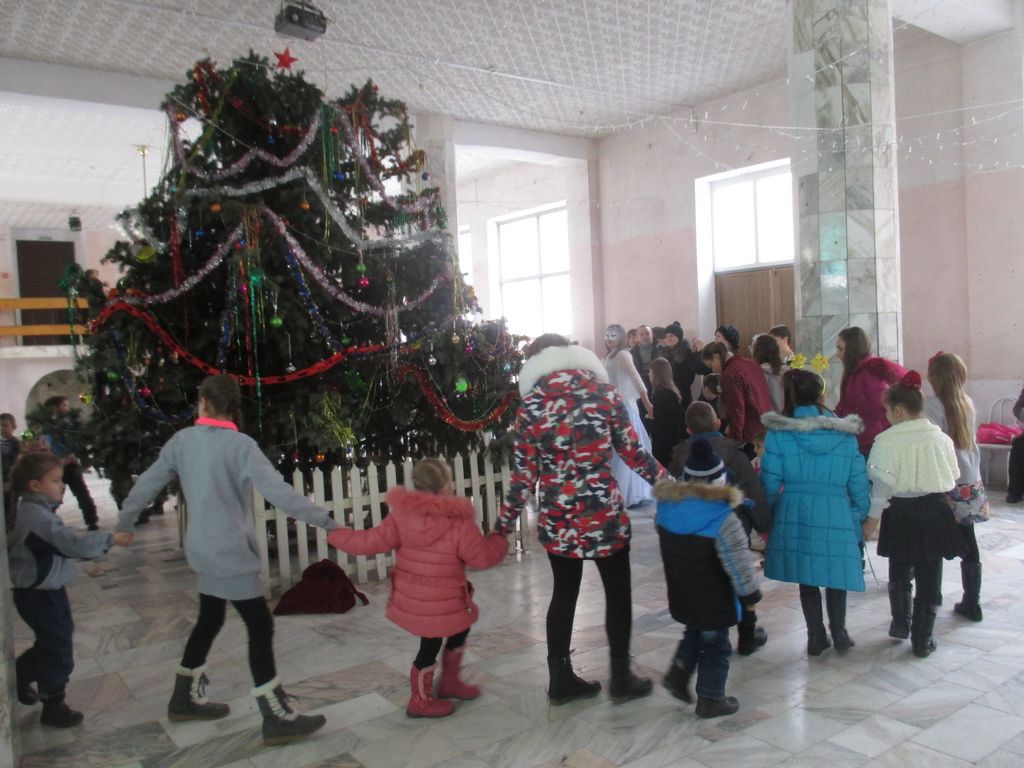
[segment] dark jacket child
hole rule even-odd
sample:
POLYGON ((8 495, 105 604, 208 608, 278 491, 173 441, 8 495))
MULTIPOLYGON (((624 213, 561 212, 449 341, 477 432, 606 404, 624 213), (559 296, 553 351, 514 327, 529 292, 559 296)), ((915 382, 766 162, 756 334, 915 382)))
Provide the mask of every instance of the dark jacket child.
POLYGON ((70 709, 65 702, 65 689, 74 667, 72 634, 73 624, 66 587, 76 576, 75 559, 96 559, 114 545, 127 546, 131 541, 131 534, 90 532, 79 536, 54 513, 64 496, 63 462, 49 453, 27 453, 20 458, 11 470, 12 494, 17 505, 9 545, 8 557, 14 604, 19 614, 35 635, 35 644, 16 659, 17 696, 22 704, 31 705, 42 699, 41 724, 61 728, 73 727, 83 721, 82 713, 70 709))
POLYGON ((465 574, 466 566, 483 569, 497 565, 507 556, 507 538, 496 533, 485 538, 476 522, 472 499, 453 495, 452 471, 442 460, 429 458, 419 461, 412 470, 413 490, 395 486, 387 494, 389 513, 379 526, 366 530, 339 528, 328 534, 328 543, 350 554, 365 555, 395 551, 395 566, 391 572, 391 589, 386 616, 397 625, 420 638, 420 648, 410 671, 410 698, 406 711, 409 717, 445 717, 454 711, 452 699, 471 700, 480 696, 480 687, 462 681, 460 670, 469 630, 480 614, 465 574), (435 697, 432 683, 441 646, 445 645, 439 689, 435 697))
MULTIPOLYGON (((678 444, 675 448, 669 470, 674 477, 681 477, 689 457, 694 441, 700 437, 708 440, 716 454, 724 461, 731 483, 737 487, 744 497, 743 503, 734 510, 749 537, 751 530, 755 530, 759 533, 767 533, 772 524, 771 509, 767 503, 761 481, 743 450, 743 445, 721 433, 721 423, 708 403, 697 402, 690 405, 686 412, 686 427, 691 439, 678 444)), ((750 606, 744 606, 738 629, 737 652, 742 655, 751 655, 766 644, 768 637, 765 629, 757 626, 757 614, 750 606)))
POLYGON ((663 358, 657 358, 650 363, 650 378, 653 391, 652 400, 653 407, 652 454, 662 466, 668 466, 672 456, 673 447, 681 441, 686 439, 684 423, 684 409, 680 392, 673 380, 673 372, 670 362, 663 358))
POLYGON ((0 470, 2 474, 4 510, 7 521, 6 529, 9 534, 12 529, 12 523, 14 511, 10 489, 10 473, 21 451, 21 442, 14 434, 17 428, 16 418, 11 413, 1 413, 0 418, 0 470))
POLYGON ((283 744, 313 733, 327 722, 323 715, 302 715, 294 710, 277 674, 273 644, 273 620, 264 597, 253 509, 253 489, 288 516, 332 531, 337 525, 330 515, 287 484, 251 437, 240 432, 241 394, 237 381, 229 375, 208 376, 199 387, 197 423, 176 433, 162 448, 158 459, 139 477, 120 511, 117 530, 132 531, 139 515, 170 482, 177 479, 190 507, 184 548, 187 561, 198 576, 199 616, 186 644, 168 706, 169 721, 216 720, 229 715, 228 704, 209 702, 205 696, 207 656, 224 622, 227 602, 231 602, 246 624, 250 672, 255 686, 252 692, 263 718, 262 734, 265 745, 283 744))
POLYGON ((98 530, 98 515, 97 508, 85 481, 83 468, 78 455, 77 429, 68 398, 63 396, 54 396, 47 399, 44 404, 49 413, 49 422, 44 425, 44 438, 49 450, 63 462, 63 480, 77 501, 88 529, 92 531, 98 530))
POLYGON ((724 696, 730 656, 729 627, 737 625, 742 605, 754 605, 762 598, 749 553, 747 535, 733 509, 742 503, 742 493, 727 484, 727 469, 706 439, 695 439, 683 475, 685 482, 661 481, 654 487, 657 504, 656 521, 667 583, 669 606, 672 617, 686 626, 672 665, 663 682, 672 695, 688 703, 692 701, 688 682, 696 670, 697 717, 711 718, 735 713, 740 708, 736 698, 724 696))

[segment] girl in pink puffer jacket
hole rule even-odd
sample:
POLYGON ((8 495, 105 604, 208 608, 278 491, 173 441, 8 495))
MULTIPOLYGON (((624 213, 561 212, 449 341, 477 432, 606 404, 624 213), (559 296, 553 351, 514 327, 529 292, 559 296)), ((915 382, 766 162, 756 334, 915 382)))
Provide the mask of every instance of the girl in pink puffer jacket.
POLYGON ((508 549, 505 536, 493 534, 485 538, 477 525, 471 499, 453 496, 452 474, 448 465, 437 459, 424 459, 414 466, 412 476, 414 491, 398 486, 387 493, 389 513, 378 528, 358 531, 341 527, 328 534, 329 544, 352 555, 370 555, 396 550, 395 565, 391 574, 391 591, 385 616, 420 639, 420 649, 410 671, 411 696, 406 710, 409 717, 445 717, 454 711, 454 703, 445 699, 473 699, 480 695, 480 686, 466 684, 459 676, 468 631, 478 618, 478 608, 472 598, 472 589, 465 576, 465 566, 484 569, 501 563, 508 549), (438 697, 433 696, 433 683, 436 661, 446 637, 438 697))

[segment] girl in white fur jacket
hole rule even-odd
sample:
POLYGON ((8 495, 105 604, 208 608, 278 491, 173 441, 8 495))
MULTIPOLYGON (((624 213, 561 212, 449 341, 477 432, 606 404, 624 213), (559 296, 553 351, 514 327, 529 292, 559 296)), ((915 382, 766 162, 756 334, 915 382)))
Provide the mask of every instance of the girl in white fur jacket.
POLYGON ((877 553, 889 558, 889 592, 892 617, 889 636, 901 639, 911 637, 914 655, 924 658, 936 648, 932 634, 940 593, 942 558, 950 559, 965 554, 965 545, 945 496, 955 485, 959 473, 953 441, 923 415, 924 404, 920 374, 911 370, 899 381, 888 388, 883 397, 886 416, 892 426, 877 436, 868 459, 868 474, 873 483, 871 517, 863 524, 866 538, 882 518, 877 553), (911 578, 915 581, 917 590, 911 611, 911 578))

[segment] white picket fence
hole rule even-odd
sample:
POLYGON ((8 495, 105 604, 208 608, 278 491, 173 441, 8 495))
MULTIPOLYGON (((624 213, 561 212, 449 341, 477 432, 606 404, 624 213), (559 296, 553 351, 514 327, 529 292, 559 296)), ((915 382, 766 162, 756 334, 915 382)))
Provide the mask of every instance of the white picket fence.
MULTIPOLYGON (((333 558, 356 583, 385 580, 394 562, 393 553, 370 556, 351 556, 328 547, 324 530, 289 518, 278 510, 269 507, 259 494, 254 492, 255 518, 261 562, 261 576, 267 596, 276 591, 283 591, 299 580, 304 569, 312 562, 333 558)), ((400 484, 411 487, 412 460, 400 464, 370 465, 364 470, 355 467, 347 471, 337 467, 327 476, 318 470, 313 473, 313 502, 333 512, 338 523, 359 530, 379 525, 383 519, 382 508, 387 491, 400 484), (331 498, 327 500, 328 483, 331 498)), ((506 461, 497 467, 484 452, 474 452, 465 456, 458 454, 448 461, 453 466, 455 494, 472 497, 478 524, 485 533, 493 530, 501 502, 508 487, 510 470, 506 461)), ((526 549, 526 518, 524 510, 510 544, 510 551, 526 549)), ((292 484, 301 493, 305 493, 302 472, 295 471, 292 484)))

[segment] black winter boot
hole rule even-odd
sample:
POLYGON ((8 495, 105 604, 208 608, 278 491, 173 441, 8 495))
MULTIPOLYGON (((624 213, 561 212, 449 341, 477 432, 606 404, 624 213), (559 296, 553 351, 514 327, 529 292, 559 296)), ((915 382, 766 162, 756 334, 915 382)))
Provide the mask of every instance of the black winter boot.
POLYGON ((264 744, 270 746, 285 744, 302 738, 320 729, 326 722, 324 715, 300 715, 291 708, 288 697, 281 684, 279 678, 275 678, 269 682, 254 689, 252 693, 256 699, 263 718, 262 732, 264 744))
POLYGON ((205 688, 208 683, 208 679, 205 673, 207 668, 206 664, 194 669, 179 667, 176 673, 174 690, 168 705, 168 719, 172 721, 214 720, 226 717, 231 711, 227 704, 209 702, 205 695, 205 688))
POLYGON ((847 632, 845 623, 846 619, 847 593, 843 590, 827 589, 825 599, 831 637, 834 646, 837 652, 845 651, 855 646, 854 642, 847 632))
POLYGON ((741 655, 750 655, 766 644, 768 637, 766 630, 756 625, 756 614, 752 611, 745 611, 740 622, 737 627, 738 632, 737 653, 741 655))
POLYGON ((936 650, 936 644, 932 633, 936 617, 936 606, 915 598, 913 602, 913 614, 911 628, 911 636, 913 652, 918 658, 925 658, 936 650))
POLYGON ((809 656, 818 656, 831 646, 831 642, 825 630, 820 591, 815 587, 808 587, 800 584, 800 601, 807 628, 807 652, 809 656))
POLYGON ((611 657, 611 677, 610 694, 613 700, 621 702, 650 695, 653 687, 650 679, 639 677, 633 674, 630 668, 630 657, 611 657))
POLYGON ((687 669, 673 661, 663 680, 663 686, 676 698, 687 703, 693 703, 693 696, 690 690, 689 683, 694 671, 693 669, 687 669))
POLYGON ((961 573, 963 589, 963 599, 954 606, 954 612, 976 622, 982 621, 983 617, 980 601, 980 593, 982 578, 982 567, 980 563, 969 563, 961 561, 961 573))
POLYGON ((559 705, 578 699, 596 696, 601 690, 601 683, 594 681, 586 681, 576 675, 572 668, 571 661, 567 655, 562 657, 548 657, 549 676, 548 697, 551 704, 559 705))
POLYGON ((912 589, 909 581, 905 582, 889 582, 888 590, 892 620, 888 633, 890 637, 898 639, 907 639, 910 635, 911 613, 911 597, 912 589))
POLYGON ((81 724, 84 718, 82 713, 69 708, 65 702, 65 691, 61 690, 53 693, 40 693, 40 698, 43 703, 43 707, 40 719, 41 724, 58 728, 69 728, 81 724))
POLYGON ((29 673, 23 671, 18 667, 22 667, 20 656, 16 661, 15 669, 16 673, 16 681, 17 699, 22 705, 30 706, 38 703, 39 697, 32 680, 29 679, 29 673))
POLYGON ((734 697, 726 696, 721 699, 710 699, 699 696, 695 710, 696 717, 707 719, 734 714, 739 708, 738 700, 734 697))

